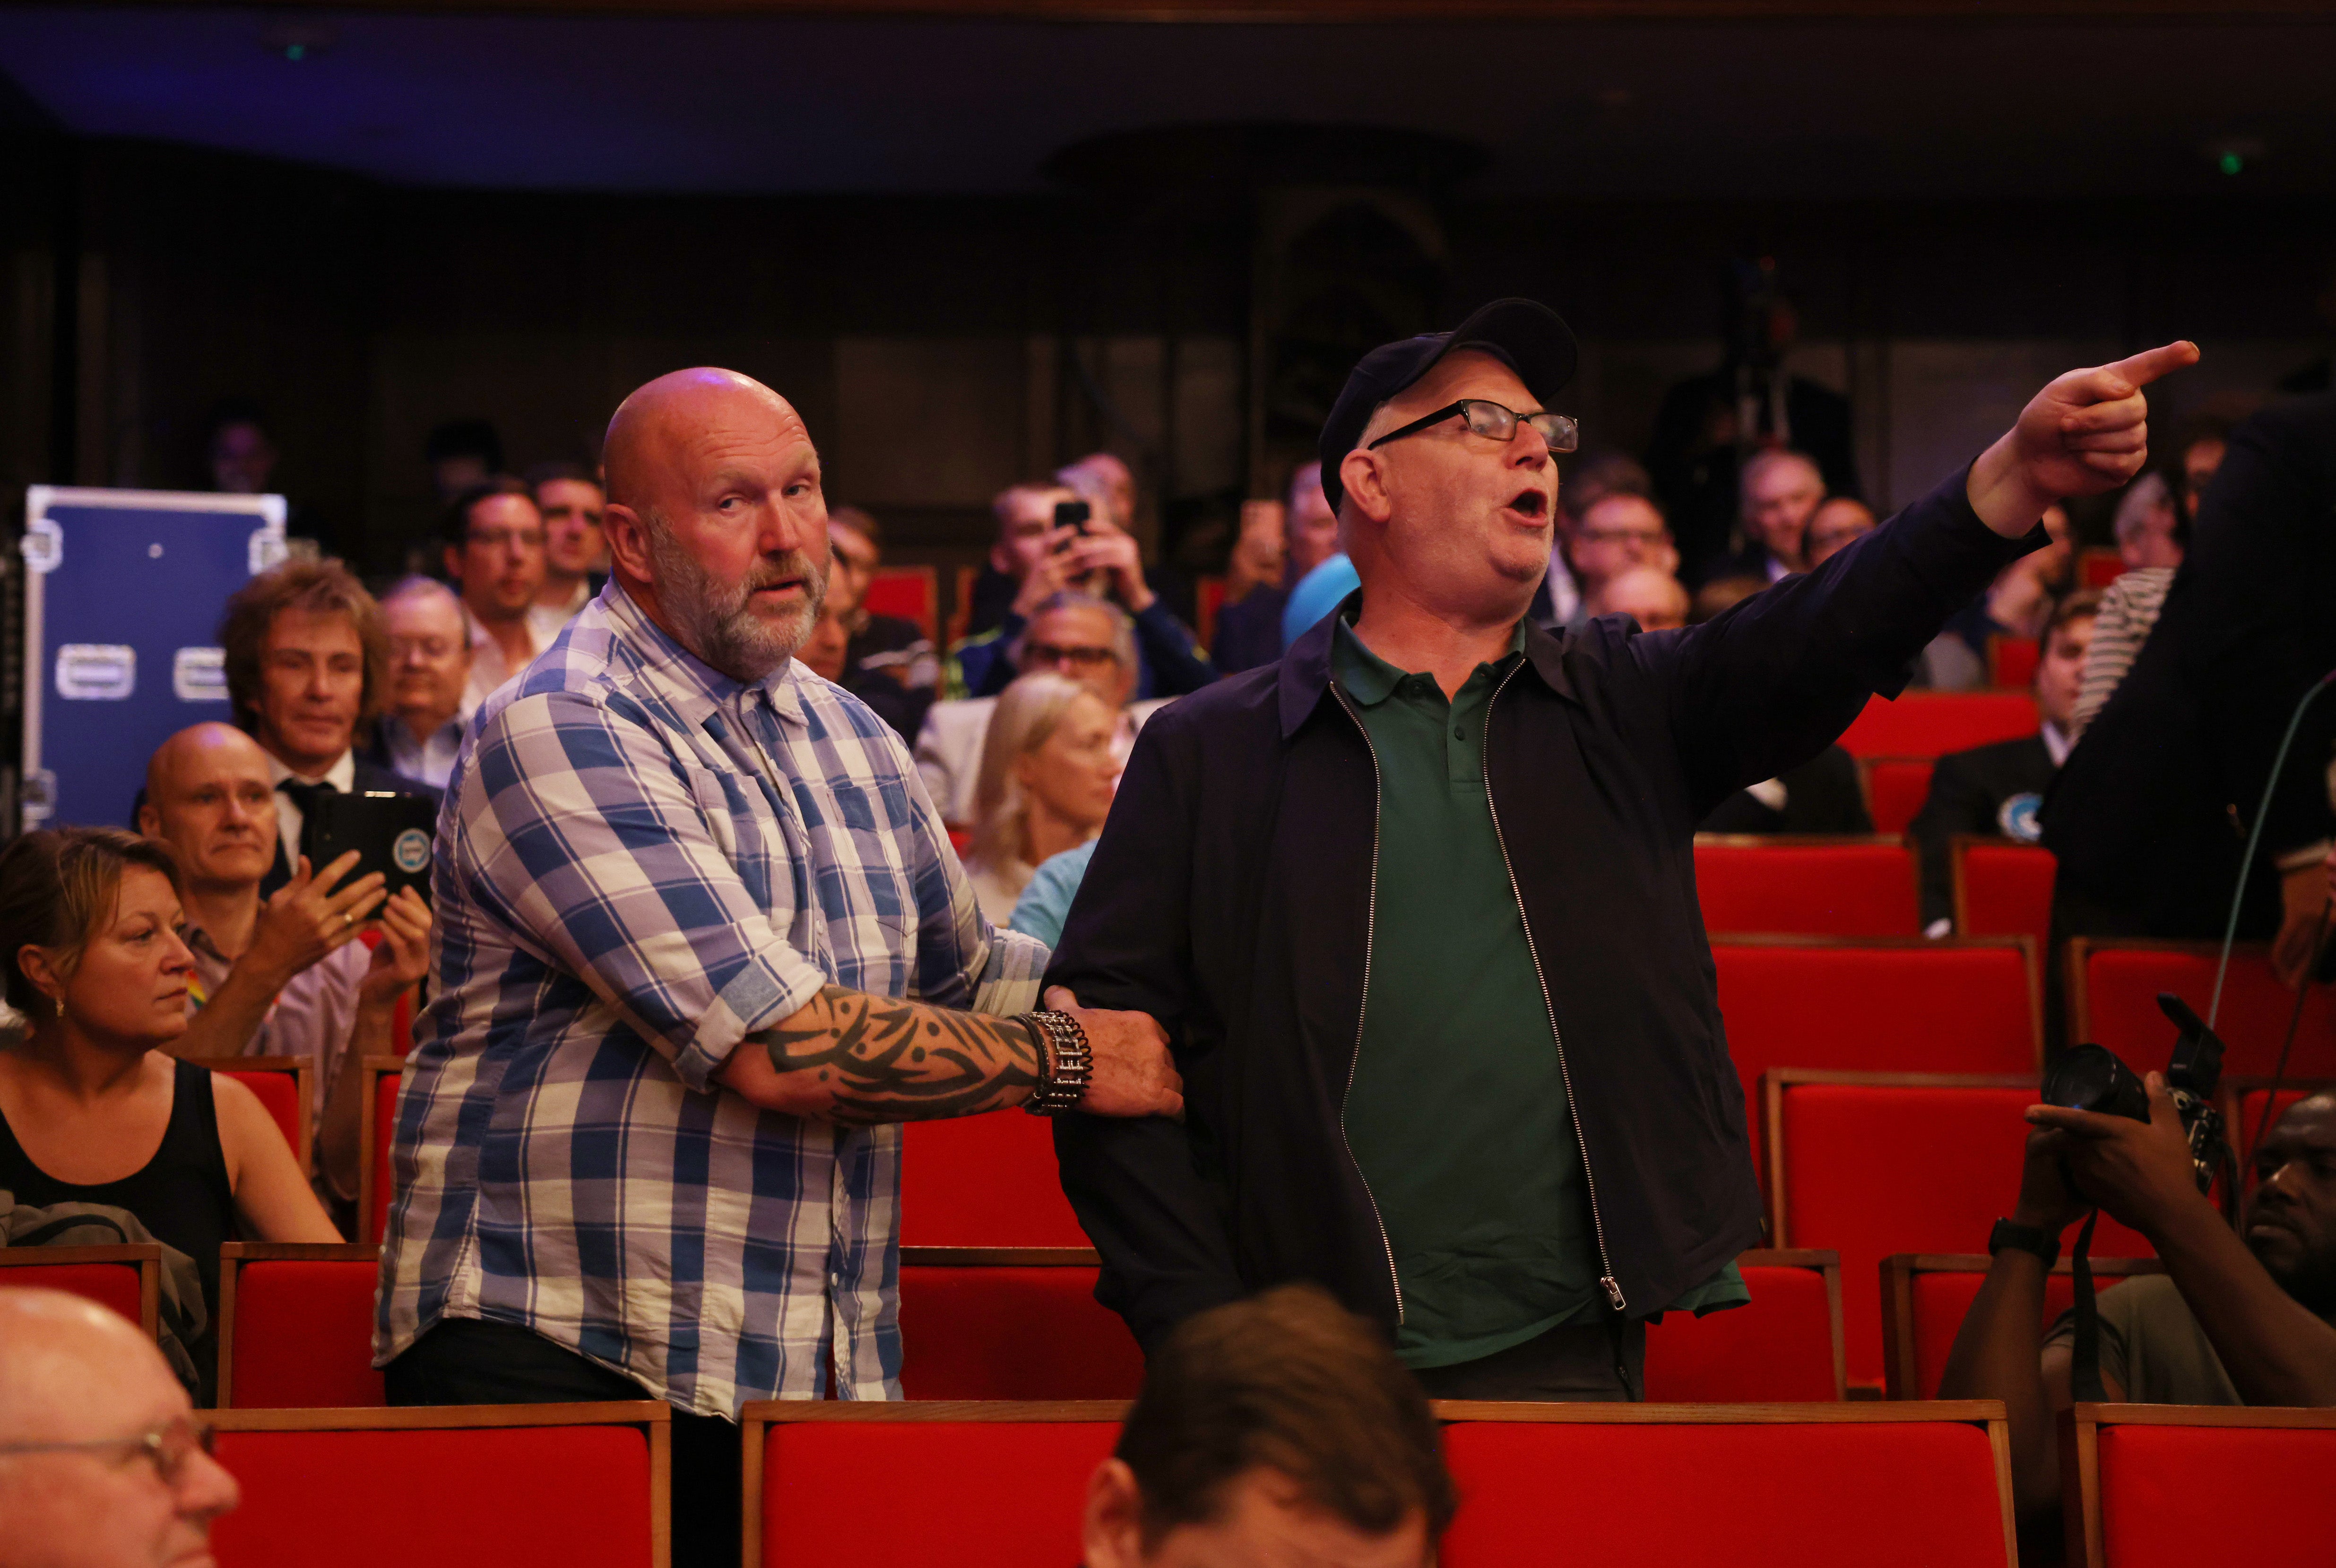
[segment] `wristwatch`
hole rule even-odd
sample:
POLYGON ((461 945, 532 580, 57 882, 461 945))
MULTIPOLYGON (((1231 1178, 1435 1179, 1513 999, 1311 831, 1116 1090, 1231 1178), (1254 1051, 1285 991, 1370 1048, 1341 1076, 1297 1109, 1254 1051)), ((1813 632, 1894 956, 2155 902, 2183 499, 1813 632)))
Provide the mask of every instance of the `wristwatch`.
POLYGON ((1040 1079, 1024 1109, 1037 1115, 1056 1115, 1081 1106, 1092 1070, 1092 1050, 1082 1026, 1069 1013, 1042 1008, 1020 1015, 1018 1019, 1031 1032, 1041 1064, 1040 1079))
POLYGON ((2008 1218, 1999 1218, 1990 1233, 1988 1250, 1991 1257, 2009 1248, 2027 1251, 2040 1259, 2048 1271, 2056 1264, 2061 1248, 2059 1239, 2036 1227, 2019 1223, 2008 1218))

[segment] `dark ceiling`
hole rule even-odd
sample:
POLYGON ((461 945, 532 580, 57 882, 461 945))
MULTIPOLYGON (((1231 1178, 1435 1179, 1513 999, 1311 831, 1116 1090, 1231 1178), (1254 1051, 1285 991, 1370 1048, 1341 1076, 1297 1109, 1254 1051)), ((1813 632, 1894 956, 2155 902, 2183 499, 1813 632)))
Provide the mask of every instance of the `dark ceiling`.
POLYGON ((997 193, 1045 189, 1044 165, 1062 148, 1098 135, 1161 126, 1266 122, 1376 124, 1436 132, 1482 150, 1477 192, 1666 198, 2110 197, 2336 194, 2336 26, 2318 21, 1596 21, 1292 24, 899 20, 767 16, 523 15, 32 6, 0 9, 0 68, 52 120, 77 134, 151 138, 285 158, 413 183, 504 189, 647 191, 997 193))

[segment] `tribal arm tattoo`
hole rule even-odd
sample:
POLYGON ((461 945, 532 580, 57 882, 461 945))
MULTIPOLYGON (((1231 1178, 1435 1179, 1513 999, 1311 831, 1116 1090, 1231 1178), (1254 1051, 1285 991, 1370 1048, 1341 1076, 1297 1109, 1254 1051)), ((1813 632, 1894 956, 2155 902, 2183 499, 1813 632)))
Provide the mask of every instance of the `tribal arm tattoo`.
POLYGON ((1040 1081, 1042 1064, 1029 1029, 1015 1021, 871 995, 832 985, 783 1023, 748 1035, 745 1044, 760 1046, 803 1115, 854 1126, 972 1115, 1023 1103, 1040 1081))

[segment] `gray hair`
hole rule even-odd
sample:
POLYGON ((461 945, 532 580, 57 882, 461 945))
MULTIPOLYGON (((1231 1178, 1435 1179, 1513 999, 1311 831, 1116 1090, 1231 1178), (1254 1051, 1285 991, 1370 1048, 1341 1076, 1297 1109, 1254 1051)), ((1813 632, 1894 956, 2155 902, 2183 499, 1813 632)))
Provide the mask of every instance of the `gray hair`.
POLYGON ((2174 503, 2171 488, 2163 473, 2153 468, 2133 482, 2119 500, 2114 514, 2113 535, 2120 545, 2132 542, 2151 530, 2153 515, 2162 513, 2171 521, 2174 503))
POLYGON ((1051 595, 1038 604, 1028 618, 1025 630, 1013 640, 1007 651, 1013 667, 1019 671, 1028 629, 1046 615, 1060 610, 1077 609, 1099 611, 1106 618, 1112 628, 1113 651, 1124 672, 1134 672, 1138 667, 1136 642, 1132 618, 1116 603, 1083 591, 1063 590, 1051 595))

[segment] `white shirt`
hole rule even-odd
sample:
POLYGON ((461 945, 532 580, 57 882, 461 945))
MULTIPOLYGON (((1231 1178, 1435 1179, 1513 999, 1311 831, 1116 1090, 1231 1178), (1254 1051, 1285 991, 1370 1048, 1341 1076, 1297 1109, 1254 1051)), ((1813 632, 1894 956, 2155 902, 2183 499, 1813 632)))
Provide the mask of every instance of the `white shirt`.
POLYGON ((472 712, 467 701, 462 709, 429 736, 417 740, 405 721, 395 714, 384 715, 380 721, 383 752, 391 769, 401 775, 443 790, 446 786, 472 712))
POLYGON ((462 704, 464 713, 475 713, 491 695, 517 677, 540 653, 548 639, 540 638, 534 629, 531 608, 529 619, 530 648, 528 656, 516 666, 508 664, 501 646, 466 606, 463 609, 472 651, 472 665, 462 704))
POLYGON ((534 646, 539 651, 547 647, 592 598, 589 579, 579 579, 571 595, 563 602, 548 605, 540 600, 528 607, 527 618, 534 646))
POLYGON ((1567 626, 1572 625, 1582 608, 1582 599, 1580 586, 1560 551, 1552 549, 1546 579, 1552 607, 1552 625, 1567 626))
MULTIPOLYGON (((292 778, 307 784, 323 783, 344 794, 354 790, 355 759, 353 749, 346 750, 321 777, 297 774, 271 754, 268 757, 272 788, 292 778)), ((275 790, 280 843, 287 866, 296 871, 301 852, 304 813, 287 793, 278 788, 275 790)))

